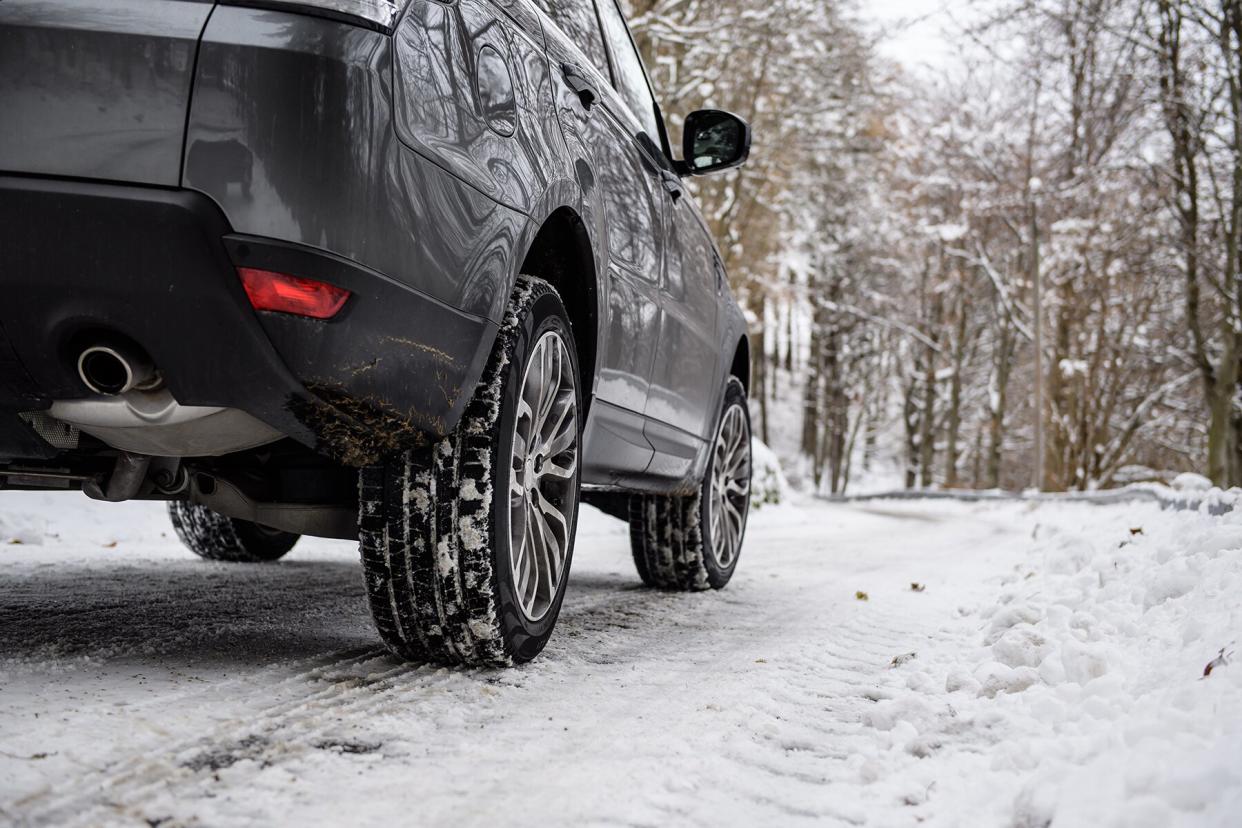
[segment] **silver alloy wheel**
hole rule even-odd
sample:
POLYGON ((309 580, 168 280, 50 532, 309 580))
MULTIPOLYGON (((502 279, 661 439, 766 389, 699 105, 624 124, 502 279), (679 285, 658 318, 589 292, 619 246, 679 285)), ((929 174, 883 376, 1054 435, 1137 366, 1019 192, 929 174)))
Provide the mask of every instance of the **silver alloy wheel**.
POLYGON ((510 557, 515 593, 526 618, 538 622, 549 610, 564 574, 570 542, 570 521, 578 495, 576 481, 579 447, 575 372, 565 342, 557 331, 548 331, 536 342, 526 368, 515 419, 510 468, 510 557))
POLYGON ((739 554, 743 539, 749 503, 751 476, 751 451, 749 425, 740 405, 732 405, 725 412, 719 428, 714 449, 709 510, 711 549, 717 565, 723 570, 731 566, 739 554))

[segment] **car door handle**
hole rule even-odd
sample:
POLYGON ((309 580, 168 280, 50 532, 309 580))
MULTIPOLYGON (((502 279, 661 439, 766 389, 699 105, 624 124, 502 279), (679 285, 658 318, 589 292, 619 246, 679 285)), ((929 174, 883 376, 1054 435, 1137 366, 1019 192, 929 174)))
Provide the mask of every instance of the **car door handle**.
POLYGON ((664 188, 670 195, 675 202, 682 196, 684 187, 680 178, 675 174, 667 170, 661 169, 660 174, 664 188))
POLYGON ((572 90, 577 94, 584 109, 589 112, 598 100, 598 94, 580 67, 571 63, 564 63, 561 68, 564 78, 572 90))

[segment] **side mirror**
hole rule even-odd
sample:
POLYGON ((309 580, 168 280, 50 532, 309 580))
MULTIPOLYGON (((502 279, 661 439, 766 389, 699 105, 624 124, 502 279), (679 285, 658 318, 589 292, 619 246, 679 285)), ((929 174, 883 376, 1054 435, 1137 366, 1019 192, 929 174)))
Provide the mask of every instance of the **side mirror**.
POLYGON ((684 160, 679 171, 685 174, 702 175, 737 167, 744 163, 749 155, 751 143, 751 129, 748 123, 733 114, 719 110, 698 110, 687 116, 684 127, 683 148, 684 160))

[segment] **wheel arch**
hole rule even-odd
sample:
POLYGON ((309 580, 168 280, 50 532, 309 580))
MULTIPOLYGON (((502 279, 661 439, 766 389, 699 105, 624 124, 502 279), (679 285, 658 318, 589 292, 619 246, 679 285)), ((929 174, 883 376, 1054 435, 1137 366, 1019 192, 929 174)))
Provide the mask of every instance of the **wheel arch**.
POLYGON ((584 405, 588 406, 593 393, 599 347, 602 293, 600 289, 596 257, 587 224, 572 206, 560 206, 550 212, 540 225, 525 253, 519 272, 548 281, 559 293, 569 316, 577 350, 583 390, 584 405))
POLYGON ((739 378, 748 396, 750 392, 751 376, 750 346, 748 337, 743 333, 738 339, 735 345, 729 373, 739 378))

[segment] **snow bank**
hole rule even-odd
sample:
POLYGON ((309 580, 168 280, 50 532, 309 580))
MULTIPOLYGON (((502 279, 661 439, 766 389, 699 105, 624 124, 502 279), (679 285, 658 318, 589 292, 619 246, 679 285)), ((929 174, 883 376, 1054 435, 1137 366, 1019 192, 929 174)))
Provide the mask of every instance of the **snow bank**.
MULTIPOLYGON (((1107 510, 1085 505, 1055 507, 1082 510, 1081 526, 1036 526, 1034 548, 1000 587, 995 599, 957 612, 977 625, 976 649, 937 648, 894 670, 890 697, 878 703, 867 724, 894 734, 900 748, 914 756, 952 743, 960 755, 938 761, 941 795, 972 800, 970 776, 986 767, 995 783, 1011 786, 1013 826, 1095 826, 1236 825, 1242 814, 1242 658, 1234 658, 1242 625, 1242 513, 1213 517, 1206 503, 1199 512, 1155 512, 1151 506, 1107 510)), ((964 813, 965 801, 947 813, 964 813)))
POLYGON ((766 505, 785 503, 789 501, 790 486, 784 474, 778 457, 767 445, 757 438, 752 438, 752 474, 751 507, 758 510, 766 505))
POLYGON ((1171 482, 1171 487, 1176 490, 1183 491, 1206 491, 1212 488, 1212 482, 1205 476, 1190 472, 1186 472, 1177 475, 1171 482))
POLYGON ((1209 515, 1221 515, 1242 507, 1242 489, 1236 488, 1225 490, 1213 486, 1207 479, 1195 474, 1185 474, 1177 476, 1172 485, 1149 482, 1137 483, 1115 488, 1084 491, 1042 492, 1032 489, 1017 493, 1002 490, 890 488, 846 495, 818 495, 821 499, 831 502, 859 502, 883 500, 905 501, 936 500, 970 502, 1003 502, 1022 501, 1054 504, 1083 503, 1106 505, 1152 500, 1165 509, 1202 511, 1209 515))

